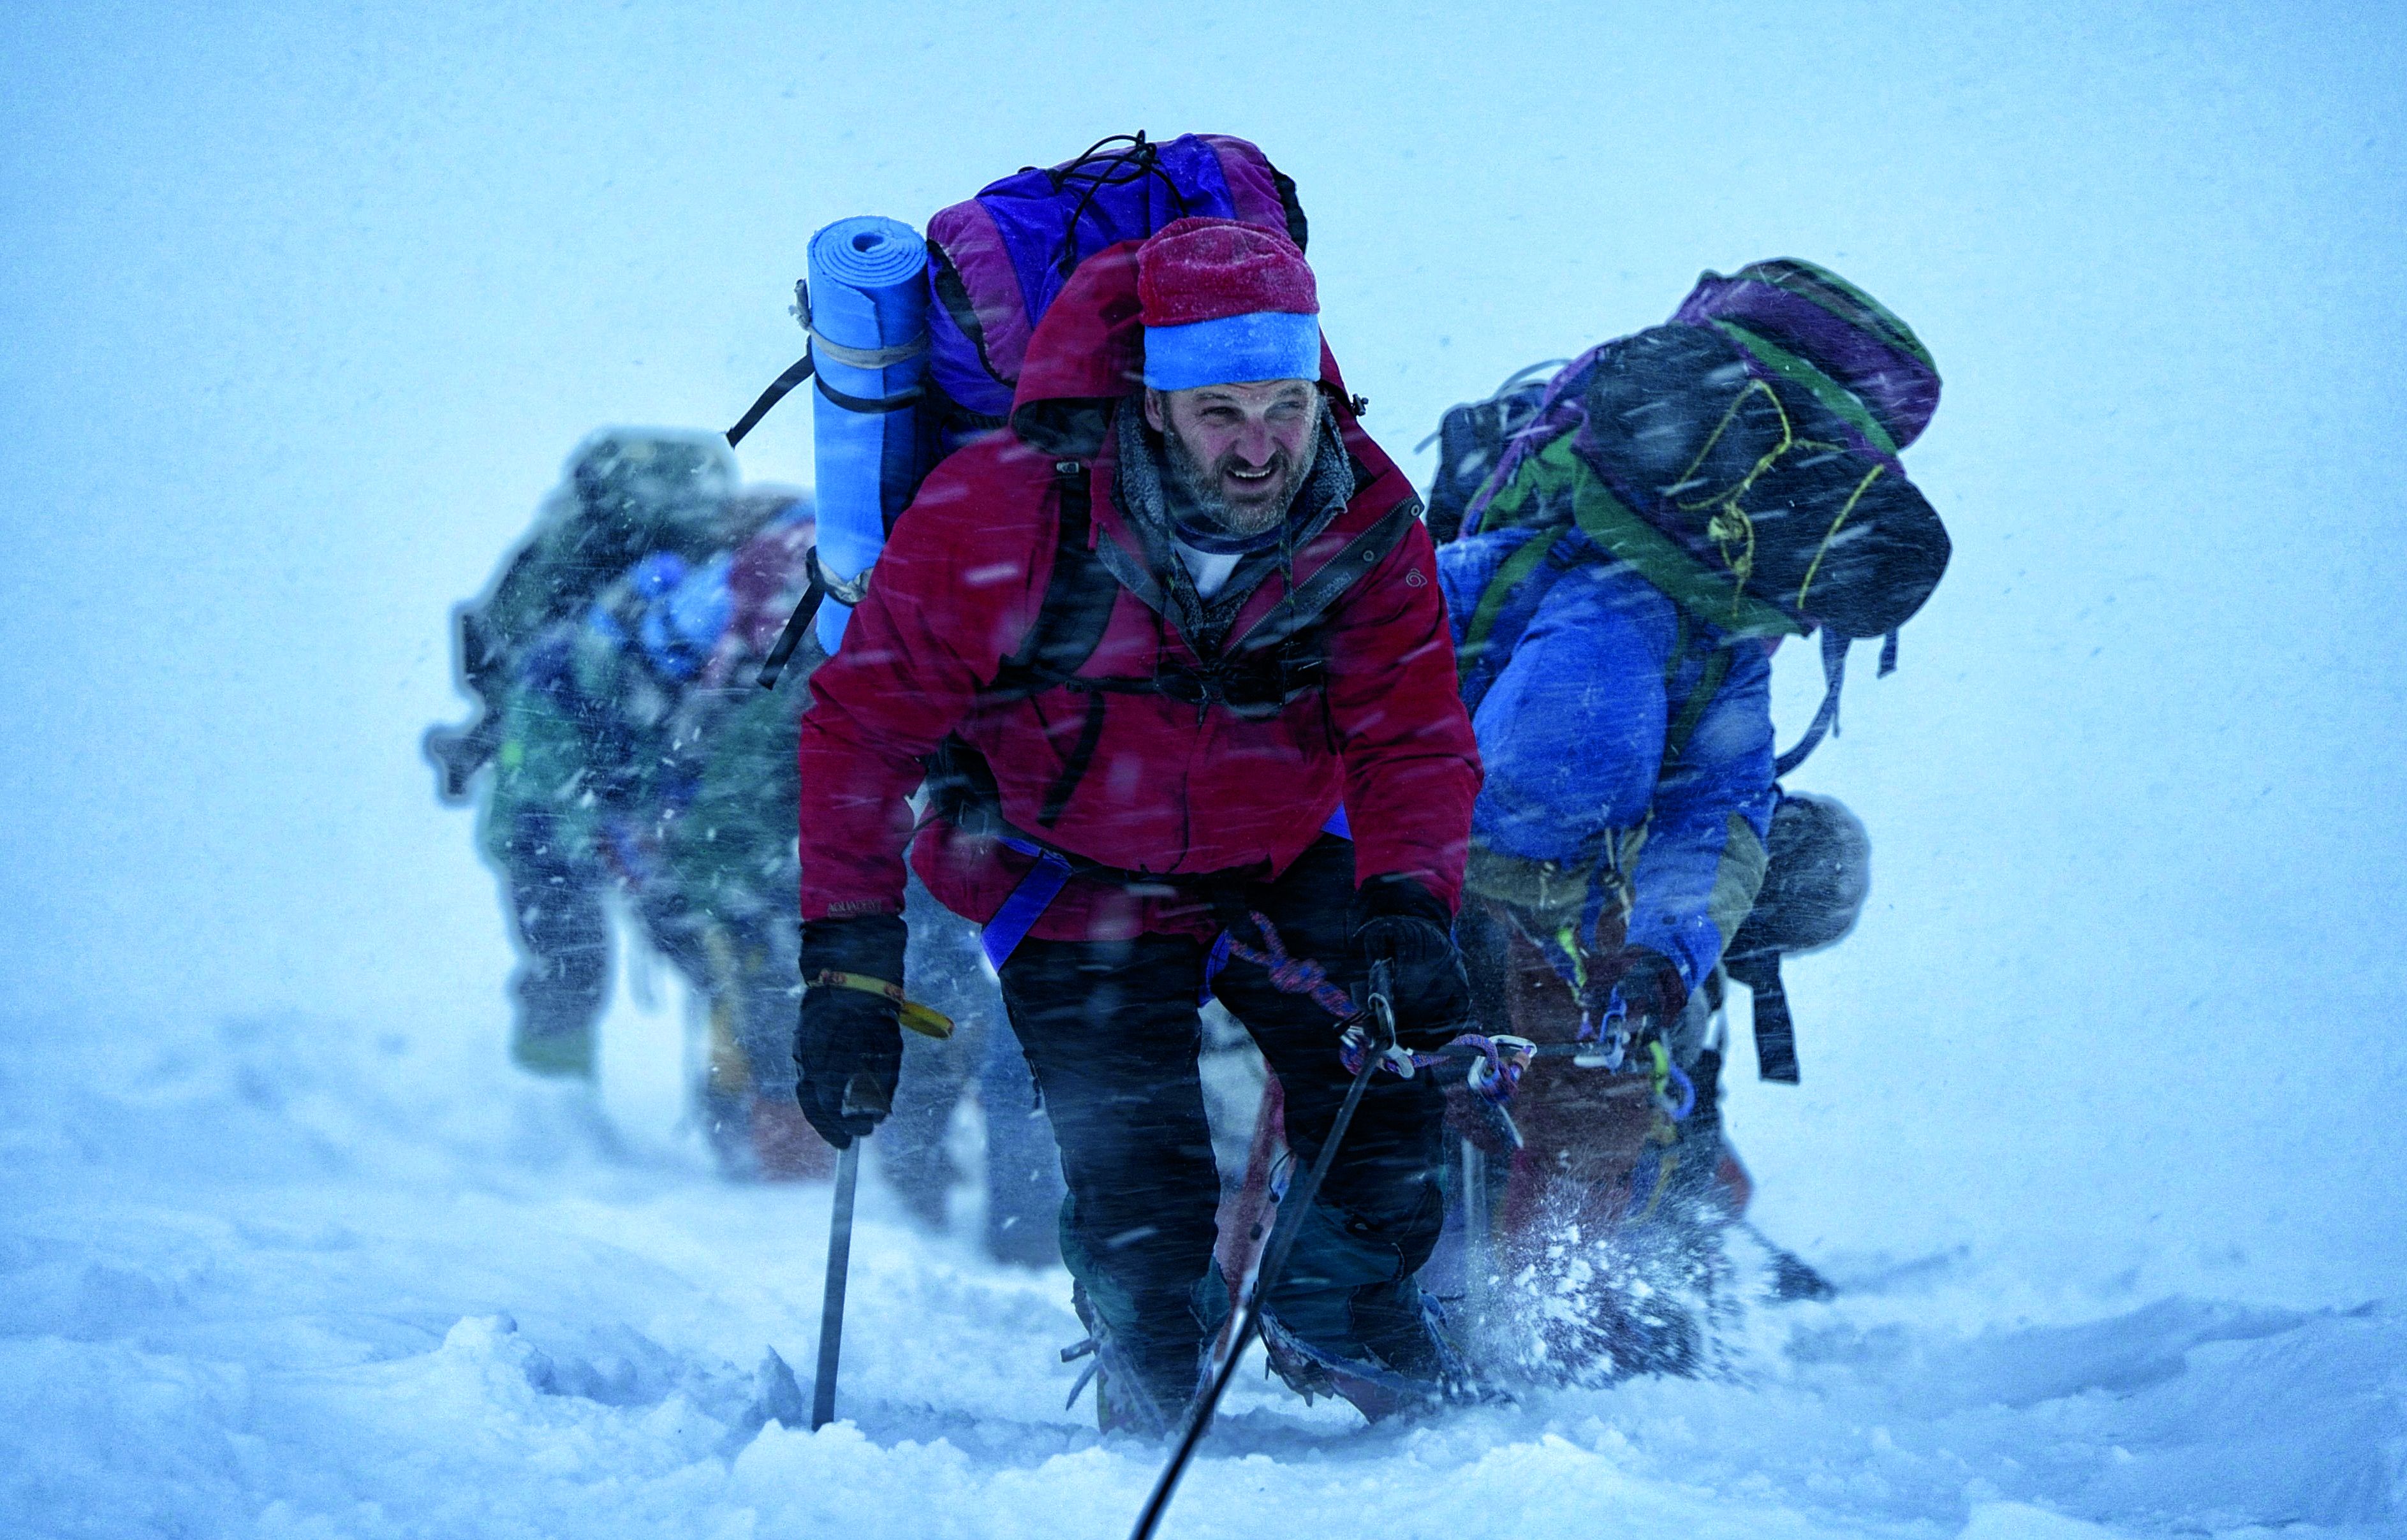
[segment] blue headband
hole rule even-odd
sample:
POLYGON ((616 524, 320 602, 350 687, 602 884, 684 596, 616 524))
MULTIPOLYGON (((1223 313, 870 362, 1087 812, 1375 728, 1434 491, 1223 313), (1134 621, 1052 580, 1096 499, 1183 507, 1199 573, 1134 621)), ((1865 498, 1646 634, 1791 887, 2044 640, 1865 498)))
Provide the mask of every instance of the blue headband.
POLYGON ((1298 378, 1316 381, 1320 376, 1321 339, 1317 315, 1263 310, 1175 326, 1145 327, 1145 383, 1155 390, 1175 391, 1215 385, 1298 378))

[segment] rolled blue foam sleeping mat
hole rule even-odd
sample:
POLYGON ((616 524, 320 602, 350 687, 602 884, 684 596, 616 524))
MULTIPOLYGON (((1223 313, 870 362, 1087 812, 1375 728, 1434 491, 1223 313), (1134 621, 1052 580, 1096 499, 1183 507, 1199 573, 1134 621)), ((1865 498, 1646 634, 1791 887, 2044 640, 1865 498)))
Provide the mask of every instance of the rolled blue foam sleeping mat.
MULTIPOLYGON (((883 217, 859 216, 832 223, 814 235, 807 251, 808 305, 816 373, 814 425, 819 559, 824 571, 838 581, 855 578, 876 560, 891 520, 903 510, 920 470, 920 412, 911 405, 890 411, 865 411, 843 406, 830 392, 865 402, 887 402, 919 390, 926 369, 926 250, 921 235, 908 225, 883 217), (835 356, 836 349, 881 355, 880 367, 835 356)), ((830 597, 816 619, 820 643, 831 655, 839 646, 850 608, 830 597)))

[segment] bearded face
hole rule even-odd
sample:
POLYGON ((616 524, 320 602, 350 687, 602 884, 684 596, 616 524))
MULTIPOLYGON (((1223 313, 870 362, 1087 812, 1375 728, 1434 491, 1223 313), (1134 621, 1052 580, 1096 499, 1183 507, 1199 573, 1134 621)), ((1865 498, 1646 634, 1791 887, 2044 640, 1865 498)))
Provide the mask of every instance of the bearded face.
POLYGON ((1319 397, 1312 384, 1300 378, 1209 386, 1173 392, 1148 391, 1144 398, 1147 422, 1164 436, 1166 474, 1187 505, 1217 521, 1232 536, 1251 536, 1278 524, 1312 470, 1317 449, 1319 397))

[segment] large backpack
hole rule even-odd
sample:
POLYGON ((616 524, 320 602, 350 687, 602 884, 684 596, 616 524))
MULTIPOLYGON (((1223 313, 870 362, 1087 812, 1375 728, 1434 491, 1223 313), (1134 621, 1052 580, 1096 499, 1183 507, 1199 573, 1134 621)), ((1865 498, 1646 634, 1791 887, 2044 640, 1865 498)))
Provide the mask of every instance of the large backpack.
POLYGON ((1417 452, 1439 444, 1439 465, 1427 497, 1427 523, 1433 541, 1443 545, 1460 535, 1467 509, 1499 466, 1512 440, 1531 422, 1546 394, 1553 372, 1571 361, 1557 358, 1519 369, 1485 400, 1459 405, 1444 413, 1439 429, 1416 446, 1417 452))
POLYGON ((457 680, 478 704, 477 718, 464 727, 436 723, 422 738, 422 750, 437 772, 437 797, 447 806, 464 806, 471 798, 471 782, 499 746, 503 728, 498 708, 520 651, 548 628, 575 612, 631 564, 658 550, 698 561, 744 538, 769 516, 738 495, 734 457, 713 435, 682 430, 614 427, 591 433, 570 456, 562 483, 543 503, 531 534, 507 556, 481 596, 453 609, 457 680))
MULTIPOLYGON (((1293 184, 1254 144, 1230 135, 1190 134, 1157 143, 1141 132, 1100 141, 1068 162, 1047 168, 1027 167, 934 214, 928 225, 927 375, 910 400, 921 406, 921 452, 910 483, 887 499, 889 509, 902 509, 934 465, 976 436, 1004 427, 1035 325, 1082 262, 1110 246, 1145 237, 1185 216, 1234 219, 1288 235, 1302 250, 1309 230, 1293 184)), ((762 686, 774 686, 828 589, 814 566, 810 588, 760 676, 762 686)), ((807 354, 768 389, 727 435, 733 445, 812 371, 807 354)), ((807 301, 796 307, 808 324, 807 301)))
POLYGON ((1226 135, 1186 135, 1156 144, 1140 133, 1103 140, 1069 162, 1048 168, 1028 167, 937 213, 928 221, 930 372, 947 437, 1004 424, 1034 327, 1078 265, 1096 252, 1124 241, 1143 238, 1182 217, 1227 218, 1275 231, 1304 249, 1309 230, 1292 183, 1251 142, 1226 135))
MULTIPOLYGON (((1950 555, 1946 531, 1898 461, 1935 409, 1941 382, 1928 352, 1900 319, 1837 276, 1811 264, 1787 259, 1752 264, 1731 278, 1706 273, 1669 323, 1608 342, 1572 361, 1530 402, 1531 386, 1515 382, 1489 401, 1453 408, 1441 427, 1442 457, 1433 499, 1474 471, 1446 456, 1458 444, 1487 452, 1490 420, 1520 421, 1465 506, 1462 533, 1513 527, 1581 532, 1594 547, 1631 565, 1694 619, 1733 639, 1820 633, 1827 693, 1805 739, 1780 757, 1779 774, 1790 773, 1834 725, 1848 644, 1883 636, 1882 675, 1895 668, 1897 633, 1935 590, 1950 555)), ((1480 673, 1490 638, 1481 621, 1505 612, 1514 593, 1485 594, 1464 640, 1466 681, 1480 673)), ((1533 540, 1530 558, 1499 573, 1501 590, 1546 579, 1559 564, 1541 561, 1554 544, 1533 540)))

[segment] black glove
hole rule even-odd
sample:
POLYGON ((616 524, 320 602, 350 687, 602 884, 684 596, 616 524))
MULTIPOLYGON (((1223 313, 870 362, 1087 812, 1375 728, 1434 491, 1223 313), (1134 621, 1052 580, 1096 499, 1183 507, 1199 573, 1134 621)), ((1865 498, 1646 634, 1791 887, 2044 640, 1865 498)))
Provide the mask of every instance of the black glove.
POLYGON ((1394 989, 1397 1038, 1406 1049, 1437 1048, 1470 1028, 1470 988, 1444 905, 1419 882, 1406 876, 1376 876, 1360 888, 1357 901, 1358 925, 1352 941, 1356 963, 1366 978, 1373 965, 1383 961, 1390 965, 1394 989))
POLYGON ((897 1002, 881 994, 820 979, 831 974, 898 987, 902 984, 906 932, 899 916, 870 915, 806 922, 802 929, 801 967, 805 987, 793 1052, 798 1073, 796 1098, 807 1120, 833 1148, 844 1148, 857 1136, 866 1136, 891 1109, 901 1064, 902 1046, 897 1002))
POLYGON ((1673 962, 1659 951, 1642 946, 1627 945, 1609 954, 1588 958, 1582 1005, 1590 1020, 1601 1023, 1617 989, 1627 1013, 1622 1025, 1634 1044, 1668 1035, 1686 1007, 1688 991, 1673 962))

